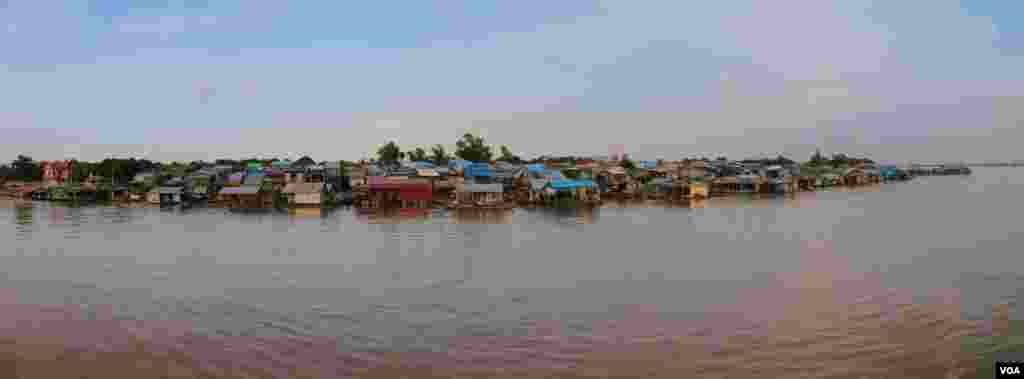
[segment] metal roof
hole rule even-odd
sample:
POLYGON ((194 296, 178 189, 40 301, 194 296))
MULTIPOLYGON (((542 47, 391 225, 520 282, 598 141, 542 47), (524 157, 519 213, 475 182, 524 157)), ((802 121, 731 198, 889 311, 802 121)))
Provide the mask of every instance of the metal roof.
POLYGON ((264 176, 263 174, 250 174, 245 177, 245 178, 242 184, 245 185, 258 185, 262 184, 264 176))
POLYGON ((465 183, 460 185, 458 189, 460 192, 481 193, 498 193, 503 192, 503 185, 499 183, 484 184, 478 183, 465 183))
POLYGON ((160 187, 159 189, 159 193, 162 194, 178 194, 182 192, 184 188, 180 187, 160 187))
POLYGON ((580 188, 589 188, 594 187, 594 182, 591 180, 566 180, 552 180, 548 183, 551 187, 557 190, 566 190, 580 188))
POLYGON ((281 192, 286 194, 297 193, 317 193, 323 190, 323 183, 288 183, 281 192))
POLYGON ((256 186, 244 186, 242 187, 227 187, 222 189, 219 193, 222 194, 235 194, 246 195, 259 194, 260 188, 256 186))
POLYGON ((469 165, 464 168, 464 176, 469 177, 490 177, 494 176, 493 170, 488 164, 482 163, 474 163, 469 165))
POLYGON ((529 179, 530 186, 531 190, 538 191, 543 190, 544 186, 545 188, 549 182, 549 180, 545 179, 529 179))

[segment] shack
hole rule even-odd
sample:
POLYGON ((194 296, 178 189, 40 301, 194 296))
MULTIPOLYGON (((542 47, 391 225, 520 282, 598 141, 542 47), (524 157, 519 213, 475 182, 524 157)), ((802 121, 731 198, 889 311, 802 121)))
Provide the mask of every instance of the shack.
POLYGON ((239 186, 237 187, 226 187, 222 189, 219 194, 220 198, 227 203, 233 209, 263 209, 265 204, 264 194, 261 186, 239 186))
POLYGON ((324 186, 322 183, 288 183, 281 192, 287 197, 289 206, 300 207, 319 207, 322 202, 322 197, 324 186))
POLYGON ((459 203, 466 204, 474 204, 478 206, 494 206, 502 204, 503 200, 503 186, 499 183, 482 183, 468 182, 457 185, 456 195, 456 199, 459 203))
POLYGON ((399 182, 399 199, 403 208, 430 208, 433 200, 433 182, 427 179, 407 179, 399 182))
POLYGON ((174 205, 178 204, 182 202, 182 196, 184 192, 184 188, 176 186, 172 187, 168 186, 163 186, 158 189, 159 197, 158 201, 161 206, 165 206, 174 205))

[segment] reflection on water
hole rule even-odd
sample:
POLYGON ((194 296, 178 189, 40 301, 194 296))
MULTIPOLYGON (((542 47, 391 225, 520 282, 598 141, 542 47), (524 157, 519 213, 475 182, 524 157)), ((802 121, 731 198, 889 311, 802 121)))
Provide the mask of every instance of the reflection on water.
POLYGON ((55 203, 7 202, 0 209, 0 242, 0 333, 9 336, 51 335, 89 348, 132 332, 152 345, 189 350, 212 365, 224 360, 256 365, 320 367, 329 371, 380 363, 379 351, 401 352, 404 361, 423 365, 552 368, 573 365, 624 376, 646 369, 667 378, 746 374, 729 370, 739 362, 759 362, 764 377, 795 375, 797 370, 811 370, 812 376, 880 376, 885 370, 904 367, 916 378, 950 371, 948 363, 970 357, 954 348, 957 338, 985 320, 993 303, 1018 301, 1022 282, 1010 267, 1021 267, 1019 211, 1011 206, 1024 186, 1024 177, 980 169, 972 179, 937 177, 857 191, 839 190, 781 196, 741 196, 663 204, 647 201, 608 202, 604 206, 564 209, 363 211, 352 209, 249 213, 197 208, 188 210, 123 207, 66 207, 55 203), (27 322, 38 322, 39 328, 17 328, 27 322), (983 187, 986 196, 967 196, 983 187))

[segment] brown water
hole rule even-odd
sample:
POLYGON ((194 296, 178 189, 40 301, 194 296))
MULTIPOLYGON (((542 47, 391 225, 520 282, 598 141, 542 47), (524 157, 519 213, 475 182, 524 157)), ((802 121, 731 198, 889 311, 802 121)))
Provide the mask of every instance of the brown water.
MULTIPOLYGON (((225 376, 259 373, 284 377, 305 374, 323 377, 463 374, 476 376, 659 377, 943 377, 969 365, 975 353, 961 349, 960 338, 984 327, 990 305, 1016 299, 1024 286, 1018 274, 1024 260, 1017 194, 1024 188, 1024 171, 990 167, 967 177, 924 177, 911 182, 783 197, 714 199, 669 207, 633 202, 589 210, 435 211, 422 215, 361 214, 348 210, 286 214, 235 214, 223 210, 96 207, 71 208, 49 203, 4 202, 0 209, 0 338, 20 345, 1 344, 0 355, 32 340, 43 356, 64 354, 67 368, 99 361, 76 354, 98 354, 114 361, 150 356, 157 362, 176 362, 177 371, 225 376)), ((22 371, 50 378, 54 366, 33 366, 18 357, 22 371)))

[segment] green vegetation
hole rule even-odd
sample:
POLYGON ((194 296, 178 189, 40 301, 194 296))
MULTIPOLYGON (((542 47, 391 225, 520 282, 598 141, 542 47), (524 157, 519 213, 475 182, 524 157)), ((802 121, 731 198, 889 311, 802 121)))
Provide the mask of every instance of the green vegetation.
POLYGON ((39 163, 32 160, 32 158, 24 155, 18 155, 17 159, 12 162, 11 166, 11 175, 12 179, 24 181, 38 181, 42 179, 43 174, 42 169, 39 163))
POLYGON ((620 162, 620 166, 628 171, 635 170, 636 168, 636 163, 631 160, 627 154, 623 154, 621 158, 622 158, 620 162))
POLYGON ((476 137, 469 133, 466 133, 461 140, 457 141, 455 156, 467 161, 482 162, 491 161, 493 153, 491 147, 485 144, 483 137, 476 137))
POLYGON ((513 154, 509 148, 505 145, 500 146, 500 156, 498 159, 499 161, 512 162, 517 162, 515 163, 521 162, 521 158, 513 154))
POLYGON ((394 141, 389 141, 388 143, 380 147, 377 151, 378 161, 386 163, 396 163, 403 159, 405 154, 403 153, 394 141))
POLYGON ((431 150, 431 154, 430 158, 433 163, 438 166, 447 165, 450 159, 450 156, 442 145, 435 145, 431 150))
POLYGON ((971 354, 977 357, 973 371, 966 375, 967 378, 991 378, 993 374, 993 364, 997 354, 1002 355, 1006 354, 1017 357, 1024 356, 1024 320, 1010 320, 1008 331, 1005 336, 973 336, 964 338, 962 345, 962 351, 967 354, 971 354))
POLYGON ((428 160, 428 156, 427 152, 423 149, 417 146, 413 151, 409 153, 409 159, 412 161, 424 161, 428 160))
POLYGON ((272 197, 273 207, 277 209, 283 209, 288 207, 288 201, 287 196, 280 191, 275 191, 272 197))

